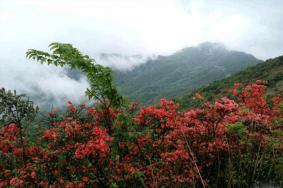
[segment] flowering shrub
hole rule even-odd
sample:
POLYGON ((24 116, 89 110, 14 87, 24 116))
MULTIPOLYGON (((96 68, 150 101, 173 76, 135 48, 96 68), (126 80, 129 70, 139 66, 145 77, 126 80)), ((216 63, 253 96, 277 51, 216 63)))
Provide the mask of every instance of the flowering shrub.
MULTIPOLYGON (((205 102, 202 108, 189 110, 184 112, 178 110, 178 104, 162 99, 159 104, 142 108, 138 111, 136 104, 118 109, 108 108, 89 108, 83 105, 77 107, 70 102, 65 117, 58 118, 55 112, 48 113, 51 119, 49 128, 43 131, 36 145, 29 144, 28 137, 19 137, 20 129, 14 124, 8 124, 0 129, 0 187, 75 187, 216 187, 248 187, 264 179, 270 179, 282 184, 283 125, 283 99, 279 97, 274 97, 270 105, 265 97, 266 82, 258 81, 244 88, 240 83, 236 83, 231 91, 234 100, 225 97, 212 102, 205 102), (22 157, 23 153, 27 154, 24 162, 22 157), (25 143, 23 148, 21 143, 25 143)), ((197 93, 195 98, 199 100, 205 100, 201 94, 197 93)))

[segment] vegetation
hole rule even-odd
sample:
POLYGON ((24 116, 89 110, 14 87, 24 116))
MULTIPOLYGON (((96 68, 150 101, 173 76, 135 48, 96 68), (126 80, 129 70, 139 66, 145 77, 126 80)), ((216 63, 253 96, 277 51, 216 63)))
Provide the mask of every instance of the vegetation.
POLYGON ((62 66, 66 65, 73 69, 78 69, 82 71, 87 77, 89 81, 90 85, 90 89, 87 89, 86 94, 89 98, 97 101, 103 109, 105 114, 103 119, 107 125, 108 131, 111 132, 112 124, 110 116, 111 115, 110 108, 112 107, 116 108, 121 106, 123 99, 118 93, 116 88, 112 82, 111 69, 95 63, 88 55, 83 55, 75 48, 71 44, 53 43, 49 47, 52 52, 51 54, 42 51, 34 50, 29 50, 26 55, 28 57, 43 63, 53 64, 57 66, 62 66))
POLYGON ((26 128, 24 125, 34 119, 36 114, 38 110, 38 108, 33 105, 33 102, 28 99, 23 95, 17 95, 15 90, 14 92, 11 91, 6 91, 3 87, 0 91, 0 126, 6 125, 13 124, 15 129, 18 131, 19 147, 21 151, 23 151, 21 154, 21 161, 24 165, 25 164, 28 156, 27 155, 25 148, 26 148, 26 144, 24 142, 24 131, 26 128))
MULTIPOLYGON (((21 136, 22 131, 14 121, 4 121, 0 128, 0 187, 64 187, 69 188, 92 187, 181 187, 236 187, 251 187, 266 179, 282 187, 283 175, 283 98, 273 97, 270 102, 265 98, 266 87, 264 81, 258 81, 247 86, 236 83, 231 91, 231 96, 221 98, 214 101, 204 103, 201 107, 183 111, 179 111, 179 104, 163 99, 156 105, 145 107, 138 109, 136 103, 125 104, 112 83, 111 75, 108 68, 100 66, 96 67, 90 59, 68 44, 55 43, 51 45, 52 54, 35 50, 28 51, 28 56, 37 60, 58 65, 68 65, 82 70, 88 76, 90 83, 90 88, 86 94, 95 100, 95 106, 77 105, 68 100, 67 111, 61 113, 54 111, 48 113, 48 127, 40 127, 40 134, 21 136), (107 76, 101 79, 100 74, 107 76), (38 142, 30 142, 31 139, 38 142)), ((15 105, 18 101, 22 101, 16 94, 12 94, 3 90, 0 101, 10 101, 8 108, 15 105)), ((23 114, 31 114, 35 113, 35 108, 29 102, 20 109, 26 109, 23 114)), ((200 93, 194 96, 201 104, 204 99, 200 93)), ((0 113, 1 119, 5 113, 6 105, 0 113)))
POLYGON ((206 86, 199 88, 187 95, 179 98, 177 100, 181 105, 183 109, 185 109, 198 106, 200 103, 194 99, 194 93, 200 93, 204 96, 207 101, 212 101, 222 96, 229 95, 228 89, 232 87, 234 83, 238 82, 246 85, 256 81, 257 80, 267 80, 267 96, 283 96, 283 56, 281 56, 276 58, 268 60, 264 62, 234 74, 222 80, 213 82, 206 86))
POLYGON ((106 108, 112 106, 119 106, 122 101, 122 97, 118 95, 117 89, 113 86, 111 74, 111 69, 107 67, 104 67, 98 64, 94 64, 96 63, 86 55, 81 54, 79 51, 70 44, 52 43, 49 47, 52 52, 51 54, 42 51, 34 50, 29 50, 27 53, 27 57, 38 61, 44 63, 53 64, 57 66, 62 66, 66 65, 73 69, 78 69, 82 71, 87 77, 89 81, 90 85, 90 89, 87 89, 86 94, 88 97, 97 100, 103 104, 106 108))
POLYGON ((31 121, 33 120, 38 109, 38 108, 34 106, 33 102, 31 101, 23 95, 17 95, 15 90, 14 92, 11 91, 7 91, 3 88, 1 89, 0 90, 0 115, 1 119, 0 124, 4 124, 15 123, 19 126, 25 121, 31 121))
POLYGON ((262 62, 251 55, 235 51, 229 51, 220 44, 214 43, 204 43, 197 47, 186 48, 169 56, 160 56, 156 59, 152 60, 133 69, 133 70, 124 72, 114 71, 117 85, 121 93, 129 98, 138 102, 143 105, 154 104, 164 97, 171 99, 179 97, 187 92, 208 84, 215 80, 223 79, 231 74, 262 62))

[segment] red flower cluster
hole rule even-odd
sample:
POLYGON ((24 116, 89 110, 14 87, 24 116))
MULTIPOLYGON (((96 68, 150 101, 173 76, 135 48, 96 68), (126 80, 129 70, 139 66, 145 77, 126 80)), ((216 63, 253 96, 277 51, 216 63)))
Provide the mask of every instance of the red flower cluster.
MULTIPOLYGON (((67 117, 63 120, 53 121, 38 139, 37 145, 29 144, 28 137, 19 137, 21 129, 15 124, 8 125, 0 129, 0 187, 67 187, 71 188, 80 187, 185 187, 206 187, 211 184, 215 187, 227 186, 246 187, 268 175, 259 169, 267 169, 268 162, 260 163, 265 160, 272 162, 275 167, 275 162, 282 157, 283 149, 282 123, 283 119, 282 98, 274 96, 272 106, 269 106, 264 94, 266 89, 265 82, 259 82, 245 87, 236 82, 232 91, 235 96, 235 101, 225 97, 212 102, 206 102, 202 108, 189 110, 184 112, 178 110, 178 105, 173 102, 162 99, 158 105, 143 108, 135 115, 136 104, 128 109, 99 109, 82 107, 76 107, 69 100, 67 117), (241 178, 247 181, 233 181, 241 178), (85 110, 84 116, 78 115, 85 110)), ((194 98, 204 100, 204 98, 198 93, 194 98)))
POLYGON ((76 144, 75 157, 78 159, 82 159, 86 157, 89 157, 99 155, 100 157, 104 157, 108 154, 110 149, 109 148, 108 142, 112 141, 111 137, 107 136, 107 133, 103 130, 98 127, 93 128, 93 132, 95 136, 92 140, 88 140, 87 143, 83 144, 76 144))

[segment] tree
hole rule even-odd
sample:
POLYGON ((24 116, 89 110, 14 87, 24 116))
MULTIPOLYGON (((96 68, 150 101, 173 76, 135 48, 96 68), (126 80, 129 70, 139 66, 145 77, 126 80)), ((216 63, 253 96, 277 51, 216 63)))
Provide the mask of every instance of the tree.
POLYGON ((36 60, 42 63, 52 64, 56 66, 68 66, 72 69, 79 69, 87 76, 90 86, 91 87, 87 89, 86 94, 89 98, 101 103, 103 112, 105 114, 103 119, 104 125, 107 129, 109 134, 111 134, 112 130, 111 108, 116 108, 122 106, 123 98, 119 94, 116 88, 113 84, 111 69, 95 63, 88 55, 83 55, 78 49, 74 48, 71 44, 57 43, 52 43, 49 45, 51 53, 41 51, 32 49, 28 50, 26 54, 27 58, 36 60))
POLYGON ((26 160, 26 152, 24 140, 23 129, 23 122, 26 121, 32 121, 35 117, 36 114, 38 110, 38 107, 34 106, 33 102, 31 101, 23 95, 17 95, 16 91, 13 92, 9 90, 7 91, 4 88, 0 89, 0 124, 4 125, 4 126, 8 127, 12 125, 13 126, 17 129, 19 134, 20 144, 22 151, 22 157, 24 164, 26 160))
POLYGON ((30 121, 34 119, 35 115, 38 110, 38 107, 35 107, 32 101, 31 101, 23 95, 17 95, 16 91, 13 92, 9 90, 8 91, 3 88, 1 89, 0 90, 0 124, 6 125, 7 124, 14 123, 18 125, 19 126, 21 126, 22 122, 25 121, 30 121))
POLYGON ((92 98, 100 102, 105 108, 112 107, 119 107, 122 103, 122 97, 118 93, 117 89, 113 84, 111 72, 112 72, 110 68, 97 64, 87 55, 83 55, 78 49, 74 48, 71 44, 57 43, 52 43, 49 45, 51 53, 49 53, 33 49, 28 50, 26 54, 27 58, 36 60, 42 63, 52 64, 56 66, 68 66, 72 69, 78 69, 82 71, 87 77, 90 84, 90 88, 86 90, 86 94, 90 99, 92 98))

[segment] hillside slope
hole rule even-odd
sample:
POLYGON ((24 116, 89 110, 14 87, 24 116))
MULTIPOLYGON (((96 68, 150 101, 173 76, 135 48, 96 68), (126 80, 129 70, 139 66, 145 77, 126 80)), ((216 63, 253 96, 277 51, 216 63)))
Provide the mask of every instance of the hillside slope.
POLYGON ((198 46, 186 48, 169 56, 160 56, 154 60, 150 60, 146 63, 139 66, 130 71, 122 72, 124 71, 115 71, 114 74, 119 89, 122 94, 144 105, 151 104, 164 97, 169 98, 175 98, 182 95, 186 92, 205 85, 213 81, 222 79, 238 71, 261 62, 253 56, 242 52, 227 50, 223 45, 216 43, 204 43, 198 46))
POLYGON ((199 88, 193 92, 178 99, 177 100, 181 105, 182 108, 189 108, 195 105, 193 97, 194 93, 197 92, 201 93, 207 100, 213 100, 222 96, 226 95, 229 89, 232 88, 235 82, 239 82, 246 85, 257 80, 264 80, 268 81, 267 95, 269 96, 276 95, 283 96, 283 55, 273 59, 270 59, 264 62, 234 74, 233 75, 222 80, 213 82, 207 86, 199 88))

